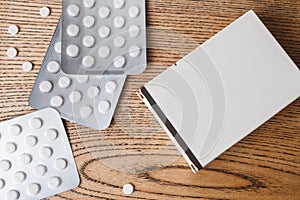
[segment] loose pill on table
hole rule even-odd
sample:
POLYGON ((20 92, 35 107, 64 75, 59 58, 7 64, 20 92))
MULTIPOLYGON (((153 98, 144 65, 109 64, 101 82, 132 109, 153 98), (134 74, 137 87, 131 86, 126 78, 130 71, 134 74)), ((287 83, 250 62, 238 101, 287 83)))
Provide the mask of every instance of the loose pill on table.
POLYGON ((14 25, 9 25, 8 29, 8 33, 12 35, 16 35, 19 31, 19 27, 18 26, 13 24, 14 25))
POLYGON ((9 48, 7 51, 7 56, 11 58, 12 58, 16 57, 18 53, 17 49, 12 47, 13 48, 9 48))
POLYGON ((40 11, 40 15, 43 17, 48 17, 49 16, 51 11, 50 12, 50 8, 49 8, 45 6, 41 8, 40 11))
POLYGON ((23 71, 28 72, 32 71, 33 67, 33 64, 31 62, 27 61, 23 63, 22 66, 23 71))
POLYGON ((128 195, 132 194, 134 191, 134 186, 131 184, 125 184, 123 187, 123 192, 128 195))

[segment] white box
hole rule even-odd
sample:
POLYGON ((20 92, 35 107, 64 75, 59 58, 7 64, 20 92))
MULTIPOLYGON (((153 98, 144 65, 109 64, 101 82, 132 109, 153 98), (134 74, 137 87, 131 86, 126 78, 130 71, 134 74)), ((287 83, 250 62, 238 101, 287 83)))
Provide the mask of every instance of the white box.
POLYGON ((257 128, 300 96, 300 71, 290 58, 253 11, 249 11, 230 25, 164 72, 145 85, 140 91, 141 97, 181 152, 194 172, 196 172, 257 128))

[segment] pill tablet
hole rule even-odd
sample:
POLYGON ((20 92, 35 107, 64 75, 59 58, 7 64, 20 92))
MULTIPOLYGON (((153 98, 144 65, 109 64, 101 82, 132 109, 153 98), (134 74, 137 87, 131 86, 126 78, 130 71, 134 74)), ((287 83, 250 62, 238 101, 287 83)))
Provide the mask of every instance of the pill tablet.
POLYGON ((94 57, 90 56, 85 56, 83 59, 82 63, 84 67, 89 68, 93 67, 95 62, 95 61, 94 57))
POLYGON ((55 96, 53 97, 52 97, 50 102, 51 106, 56 107, 62 106, 64 102, 64 99, 60 96, 55 96))
POLYGON ((60 69, 60 64, 56 61, 50 61, 47 65, 47 70, 51 73, 57 73, 60 69))
POLYGON ((68 15, 72 17, 77 17, 79 15, 80 11, 80 9, 78 5, 72 4, 68 6, 67 11, 68 15))
POLYGON ((134 191, 134 186, 131 184, 125 184, 123 187, 123 192, 127 195, 129 195, 133 193, 134 191))
POLYGON ((69 77, 65 76, 64 76, 60 78, 58 82, 59 87, 62 88, 68 88, 71 84, 71 79, 69 77))
POLYGON ((86 16, 83 20, 83 24, 85 27, 90 28, 94 26, 95 22, 95 18, 92 16, 86 16))
POLYGON ((109 47, 107 46, 103 46, 99 48, 98 55, 102 58, 107 58, 110 54, 111 51, 109 47))
POLYGON ((102 38, 107 38, 110 34, 110 28, 107 26, 102 26, 101 28, 100 26, 99 32, 99 36, 102 38))
POLYGON ((5 181, 2 179, 0 179, 0 190, 4 188, 5 186, 5 181))
POLYGON ((9 25, 8 28, 8 33, 12 35, 16 35, 19 31, 19 27, 16 25, 9 25))
POLYGON ((67 48, 67 53, 70 57, 74 58, 78 56, 79 52, 79 47, 76 45, 69 45, 67 48))
POLYGON ((110 102, 106 101, 101 101, 98 106, 99 112, 104 114, 104 113, 108 112, 108 111, 110 108, 110 102))
POLYGON ((120 29, 121 28, 125 25, 125 21, 126 22, 124 17, 122 16, 117 16, 116 18, 115 16, 114 23, 115 27, 120 29))
POLYGON ((14 181, 17 183, 23 183, 25 181, 26 177, 26 173, 22 171, 17 171, 19 172, 16 172, 13 176, 14 181))
POLYGON ((89 90, 87 91, 89 98, 93 99, 94 98, 98 96, 100 92, 100 88, 99 90, 98 86, 93 86, 87 89, 89 90))
POLYGON ((129 55, 132 57, 137 57, 141 55, 141 48, 139 46, 135 45, 134 45, 130 47, 129 51, 129 55))
POLYGON ((88 118, 93 113, 93 109, 89 106, 85 106, 81 108, 80 113, 81 117, 86 118, 88 118))
POLYGON ((13 58, 17 56, 18 52, 16 48, 9 48, 7 51, 7 56, 11 58, 13 58))
POLYGON ((88 35, 84 37, 83 40, 83 44, 85 47, 90 48, 90 47, 94 46, 95 42, 95 38, 91 35, 88 35))
POLYGON ((48 7, 45 6, 41 8, 40 11, 40 15, 43 17, 48 17, 49 16, 51 11, 50 10, 48 7))
POLYGON ((133 6, 129 8, 129 15, 134 18, 138 16, 140 12, 140 10, 137 6, 133 6))
POLYGON ((23 71, 28 72, 30 72, 33 68, 33 64, 31 62, 27 61, 23 63, 22 66, 23 71))
POLYGON ((119 56, 115 58, 114 61, 114 65, 116 68, 120 68, 124 67, 124 66, 126 62, 126 58, 123 56, 119 56))
POLYGON ((112 93, 116 90, 117 86, 116 82, 112 81, 108 81, 110 82, 107 82, 105 88, 106 86, 106 91, 111 94, 112 93))
POLYGON ((60 54, 61 52, 61 42, 56 42, 55 45, 54 49, 55 48, 56 53, 60 54))
POLYGON ((74 37, 78 36, 80 29, 78 25, 72 24, 68 26, 67 31, 68 35, 74 37))
POLYGON ((78 91, 74 91, 72 92, 71 92, 69 96, 69 101, 70 99, 71 103, 77 103, 81 101, 82 97, 81 93, 78 91))
POLYGON ((24 153, 20 155, 19 158, 19 162, 22 166, 29 165, 32 161, 32 156, 31 155, 27 153, 24 153))
POLYGON ((52 90, 53 86, 51 82, 49 81, 43 81, 39 86, 40 91, 43 93, 48 93, 52 90))

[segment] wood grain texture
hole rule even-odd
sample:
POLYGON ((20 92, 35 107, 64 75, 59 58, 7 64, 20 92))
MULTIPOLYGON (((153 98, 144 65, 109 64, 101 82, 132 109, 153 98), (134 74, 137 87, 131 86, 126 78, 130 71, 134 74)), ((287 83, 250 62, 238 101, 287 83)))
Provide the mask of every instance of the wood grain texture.
MULTIPOLYGON (((80 187, 48 199, 54 200, 87 199, 197 199, 300 199, 300 99, 296 101, 210 164, 205 169, 194 175, 155 120, 135 94, 136 90, 199 45, 211 37, 238 17, 250 9, 256 12, 299 67, 300 61, 300 0, 285 1, 265 0, 260 1, 232 0, 212 0, 208 1, 186 0, 148 0, 147 5, 148 36, 149 46, 148 53, 149 65, 145 73, 139 76, 129 76, 113 122, 109 129, 101 132, 92 130, 69 122, 65 122, 81 179, 80 187), (135 192, 128 197, 122 193, 122 186, 127 182, 135 184, 135 192)), ((5 120, 34 111, 27 105, 28 98, 61 12, 61 0, 0 0, 0 120, 5 120), (7 27, 10 23, 20 25, 20 33, 14 37, 7 34, 7 27), (21 64, 28 59, 34 63, 34 70, 30 73, 24 73, 21 68, 21 64), (50 17, 46 18, 39 17, 39 8, 45 5, 49 6, 52 12, 50 17), (18 57, 13 59, 6 58, 6 50, 10 47, 17 47, 19 51, 18 57)))

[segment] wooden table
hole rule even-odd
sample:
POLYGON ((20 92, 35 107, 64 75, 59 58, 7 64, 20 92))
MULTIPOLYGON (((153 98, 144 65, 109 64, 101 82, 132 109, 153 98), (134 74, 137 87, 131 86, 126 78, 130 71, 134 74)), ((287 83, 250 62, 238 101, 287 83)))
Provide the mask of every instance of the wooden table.
MULTIPOLYGON (((65 122, 76 160, 81 179, 81 183, 78 188, 51 198, 51 200, 74 199, 194 199, 202 198, 209 199, 300 199, 300 98, 295 102, 221 156, 195 175, 191 171, 163 131, 134 92, 146 82, 150 80, 189 52, 212 36, 248 10, 253 8, 299 67, 300 61, 300 1, 296 0, 284 1, 250 1, 214 0, 210 1, 182 0, 149 0, 147 3, 149 48, 148 53, 149 65, 145 73, 139 76, 128 77, 121 100, 111 127, 105 131, 95 131, 69 122, 65 122), (136 191, 131 195, 127 196, 122 193, 122 186, 127 183, 133 183, 136 191)), ((27 101, 61 12, 61 0, 0 0, 0 119, 5 120, 32 112, 27 101), (7 27, 10 23, 19 25, 20 33, 14 37, 7 34, 7 27), (39 8, 45 5, 49 6, 52 12, 50 17, 46 18, 39 17, 39 8), (19 51, 18 58, 10 59, 5 55, 8 47, 17 47, 19 51), (30 74, 22 71, 21 64, 28 60, 34 62, 34 69, 30 74)))

